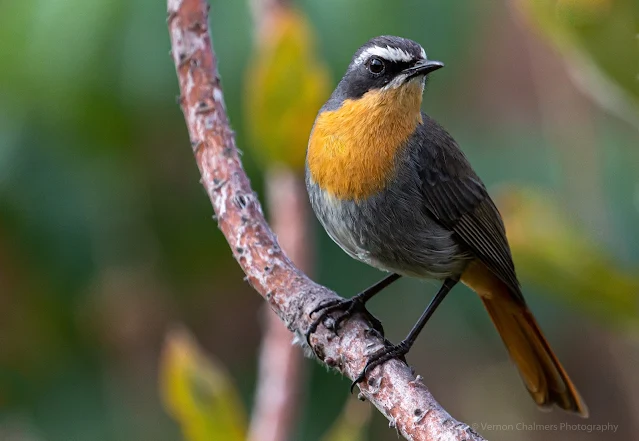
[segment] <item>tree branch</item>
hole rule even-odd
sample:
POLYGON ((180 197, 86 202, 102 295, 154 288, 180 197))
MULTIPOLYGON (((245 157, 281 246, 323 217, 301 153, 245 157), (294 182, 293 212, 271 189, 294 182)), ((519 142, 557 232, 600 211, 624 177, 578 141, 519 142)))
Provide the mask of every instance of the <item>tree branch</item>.
MULTIPOLYGON (((172 47, 181 93, 180 103, 184 114, 196 160, 202 176, 202 182, 211 200, 220 228, 230 245, 234 256, 246 274, 248 281, 267 301, 271 307, 302 344, 306 341, 303 336, 311 321, 309 314, 320 302, 337 298, 335 293, 313 282, 296 267, 282 251, 264 219, 260 205, 241 166, 233 133, 228 124, 220 81, 208 31, 207 5, 205 0, 168 0, 168 21, 172 47)), ((415 378, 409 367, 397 360, 392 360, 369 372, 368 381, 360 384, 361 397, 369 400, 390 420, 390 426, 396 428, 407 440, 483 440, 470 427, 453 419, 434 399, 419 377, 415 378)), ((356 378, 365 365, 367 355, 382 347, 383 339, 371 330, 367 322, 357 315, 346 322, 337 336, 322 326, 312 335, 311 342, 313 351, 326 366, 336 369, 350 379, 356 378)))

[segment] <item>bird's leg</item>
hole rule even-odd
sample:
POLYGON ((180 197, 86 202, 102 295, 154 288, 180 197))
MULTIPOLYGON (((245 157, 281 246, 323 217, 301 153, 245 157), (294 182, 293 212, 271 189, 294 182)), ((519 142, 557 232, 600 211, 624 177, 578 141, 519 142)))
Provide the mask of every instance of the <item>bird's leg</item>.
POLYGON ((351 393, 357 384, 365 380, 367 372, 393 358, 403 358, 409 351, 420 333, 429 319, 446 296, 459 280, 459 279, 447 278, 441 287, 404 340, 396 345, 385 347, 376 352, 369 357, 365 366, 361 373, 353 382, 351 386, 351 393))
POLYGON ((356 312, 360 312, 364 314, 371 323, 374 329, 378 331, 383 336, 384 332, 381 322, 370 313, 365 307, 366 302, 389 285, 401 277, 399 274, 391 274, 350 299, 340 299, 330 300, 321 304, 310 313, 311 318, 314 313, 320 312, 320 314, 309 327, 306 333, 306 338, 309 343, 310 335, 315 332, 320 323, 331 313, 337 311, 342 311, 334 320, 332 328, 335 333, 341 323, 356 312))

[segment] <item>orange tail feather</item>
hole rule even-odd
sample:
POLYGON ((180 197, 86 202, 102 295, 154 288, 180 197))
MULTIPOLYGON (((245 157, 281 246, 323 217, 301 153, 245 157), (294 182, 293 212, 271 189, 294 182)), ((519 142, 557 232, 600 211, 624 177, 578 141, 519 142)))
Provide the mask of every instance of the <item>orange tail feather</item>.
POLYGON ((587 406, 550 347, 531 312, 526 305, 509 292, 508 287, 495 276, 481 263, 473 262, 463 274, 461 281, 479 294, 483 303, 498 331, 530 394, 539 407, 546 408, 554 404, 565 410, 576 413, 583 417, 589 416, 587 406))

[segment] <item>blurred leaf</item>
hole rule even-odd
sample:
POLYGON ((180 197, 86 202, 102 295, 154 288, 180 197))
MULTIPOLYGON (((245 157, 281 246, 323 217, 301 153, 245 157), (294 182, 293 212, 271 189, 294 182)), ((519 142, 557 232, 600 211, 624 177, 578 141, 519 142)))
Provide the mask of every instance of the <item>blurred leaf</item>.
POLYGON ((517 0, 516 4, 528 23, 556 47, 566 58, 570 72, 577 85, 601 105, 633 123, 639 127, 639 1, 635 0, 517 0))
POLYGON ((190 334, 184 328, 170 332, 167 338, 161 362, 161 370, 160 377, 162 398, 167 411, 180 423, 186 441, 208 441, 212 440, 241 441, 245 439, 246 431, 246 417, 237 392, 229 376, 220 365, 202 352, 190 334))
POLYGON ((321 441, 363 441, 366 439, 365 432, 371 417, 371 406, 349 398, 342 412, 327 433, 322 437, 321 441))
POLYGON ((639 323, 637 304, 639 293, 639 279, 637 271, 625 272, 616 261, 584 233, 569 222, 549 195, 530 189, 511 189, 500 194, 498 205, 505 222, 510 243, 520 276, 535 283, 570 305, 576 305, 615 326, 636 328, 639 323))
POLYGON ((308 139, 316 114, 329 95, 329 83, 327 70, 315 52, 311 26, 301 13, 288 9, 280 9, 270 15, 269 20, 254 54, 255 62, 249 65, 246 76, 245 103, 247 124, 253 145, 260 158, 268 164, 275 163, 283 163, 299 171, 303 168, 308 139))
POLYGON ((0 2, 0 52, 3 62, 0 72, 0 92, 5 93, 21 106, 27 103, 44 108, 50 108, 54 102, 56 113, 73 110, 66 107, 76 103, 92 84, 98 84, 109 76, 104 73, 105 54, 102 50, 113 46, 110 26, 114 24, 121 4, 121 0, 96 0, 88 2, 77 0, 59 2, 43 0, 24 0, 0 2))

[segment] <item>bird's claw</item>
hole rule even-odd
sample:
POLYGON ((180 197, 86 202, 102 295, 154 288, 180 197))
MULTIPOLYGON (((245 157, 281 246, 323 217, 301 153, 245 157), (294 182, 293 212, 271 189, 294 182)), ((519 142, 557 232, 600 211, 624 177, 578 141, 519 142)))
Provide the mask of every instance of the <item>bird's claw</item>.
POLYGON ((347 319, 357 312, 364 314, 375 330, 383 337, 384 331, 382 323, 367 310, 363 302, 357 296, 350 299, 334 299, 324 302, 311 311, 309 315, 312 317, 314 314, 320 312, 320 314, 309 327, 306 333, 306 340, 310 346, 310 335, 316 331, 318 326, 332 313, 336 311, 342 311, 335 318, 329 327, 336 335, 341 324, 347 319))
POLYGON ((378 366, 381 365, 391 359, 398 358, 407 365, 405 357, 410 348, 403 341, 397 345, 389 345, 377 351, 370 356, 369 357, 365 366, 357 378, 351 383, 350 392, 353 393, 355 386, 365 380, 369 371, 378 366))

